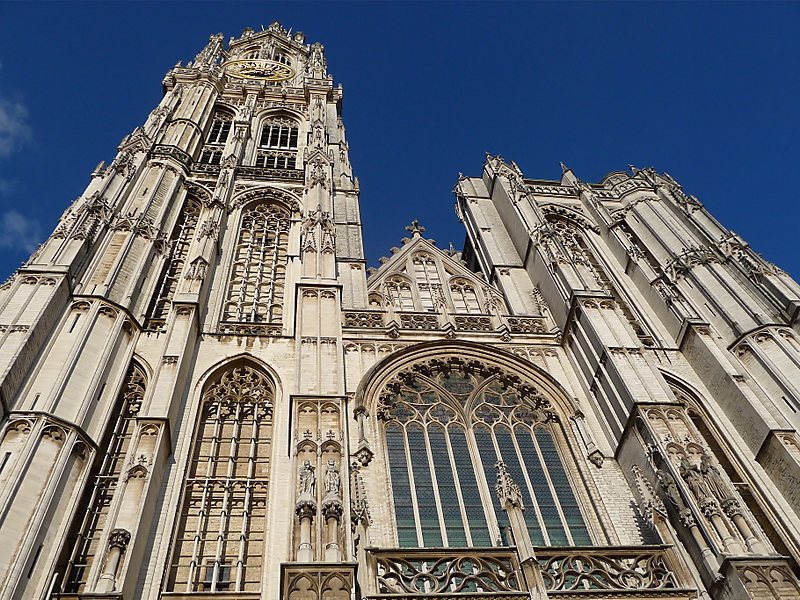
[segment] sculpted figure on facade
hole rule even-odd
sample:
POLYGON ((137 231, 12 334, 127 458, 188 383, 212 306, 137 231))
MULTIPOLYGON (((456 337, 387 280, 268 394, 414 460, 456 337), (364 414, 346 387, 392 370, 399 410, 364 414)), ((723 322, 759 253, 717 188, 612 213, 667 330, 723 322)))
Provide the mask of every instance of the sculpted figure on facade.
POLYGON ((679 467, 679 471, 682 477, 686 482, 690 490, 697 501, 701 502, 709 498, 709 490, 703 475, 697 467, 693 465, 684 457, 682 456, 679 467))
POLYGON ((329 459, 327 463, 325 478, 325 489, 326 495, 337 496, 340 494, 340 488, 341 482, 340 477, 340 473, 335 461, 333 459, 329 459))
POLYGON ((699 470, 702 475, 705 485, 717 499, 721 502, 727 499, 733 495, 728 485, 719 469, 715 466, 714 461, 708 453, 704 453, 701 458, 699 470))
POLYGON ((298 493, 301 495, 309 495, 313 497, 316 492, 316 481, 315 468, 309 460, 305 460, 299 471, 298 484, 298 493))

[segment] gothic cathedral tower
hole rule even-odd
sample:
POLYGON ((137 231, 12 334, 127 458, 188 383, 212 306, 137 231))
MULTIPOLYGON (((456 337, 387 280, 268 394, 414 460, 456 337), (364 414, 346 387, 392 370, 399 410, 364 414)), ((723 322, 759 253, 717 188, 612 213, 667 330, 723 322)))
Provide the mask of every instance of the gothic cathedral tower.
POLYGON ((0 599, 125 599, 348 600, 362 598, 607 598, 800 598, 800 436, 800 286, 720 225, 670 177, 648 170, 611 174, 598 184, 585 184, 566 168, 560 181, 526 180, 516 165, 488 156, 481 178, 459 178, 456 209, 468 232, 464 253, 439 250, 415 221, 407 239, 368 276, 362 247, 358 181, 353 177, 341 114, 342 91, 328 73, 322 46, 276 24, 228 41, 215 34, 193 61, 166 74, 161 104, 123 141, 112 164, 97 167, 85 192, 68 208, 52 235, 0 290, 0 599))

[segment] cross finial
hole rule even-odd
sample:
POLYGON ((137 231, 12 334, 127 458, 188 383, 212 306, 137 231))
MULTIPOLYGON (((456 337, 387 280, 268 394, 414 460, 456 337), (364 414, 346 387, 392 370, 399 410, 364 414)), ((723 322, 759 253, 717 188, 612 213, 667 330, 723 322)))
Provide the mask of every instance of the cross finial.
POLYGON ((406 230, 410 232, 415 236, 418 236, 424 233, 425 229, 422 225, 420 225, 418 219, 413 219, 411 224, 405 227, 406 230))

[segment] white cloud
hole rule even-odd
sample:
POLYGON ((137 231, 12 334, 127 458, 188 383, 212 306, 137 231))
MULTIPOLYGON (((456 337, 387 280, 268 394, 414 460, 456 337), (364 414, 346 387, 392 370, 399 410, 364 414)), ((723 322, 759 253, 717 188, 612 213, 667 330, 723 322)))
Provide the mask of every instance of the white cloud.
POLYGON ((31 130, 27 121, 28 117, 28 113, 27 109, 21 101, 12 101, 4 98, 0 98, 0 158, 9 156, 13 152, 20 146, 30 140, 31 136, 31 130))
POLYGON ((38 246, 43 238, 41 225, 34 219, 31 219, 12 209, 0 216, 0 249, 24 250, 25 252, 32 253, 38 246))

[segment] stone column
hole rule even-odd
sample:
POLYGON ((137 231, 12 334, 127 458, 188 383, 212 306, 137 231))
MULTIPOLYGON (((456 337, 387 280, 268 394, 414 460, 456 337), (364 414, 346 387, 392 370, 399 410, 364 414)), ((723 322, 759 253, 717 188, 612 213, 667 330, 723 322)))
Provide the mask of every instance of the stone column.
POLYGON ((721 507, 726 516, 732 520, 735 526, 744 539, 749 550, 754 553, 761 554, 767 554, 767 550, 762 543, 755 535, 743 515, 741 507, 737 499, 730 497, 721 502, 721 507))
POLYGON ((341 553, 339 543, 339 525, 343 511, 343 507, 341 501, 337 498, 327 499, 323 502, 322 509, 323 514, 326 520, 327 528, 327 541, 325 547, 325 562, 339 562, 341 559, 341 553))
POLYGON ((129 531, 120 528, 112 530, 109 536, 109 547, 104 568, 102 574, 100 575, 96 589, 97 592, 104 593, 115 591, 116 580, 116 576, 121 560, 123 554, 131 539, 131 535, 129 531))

